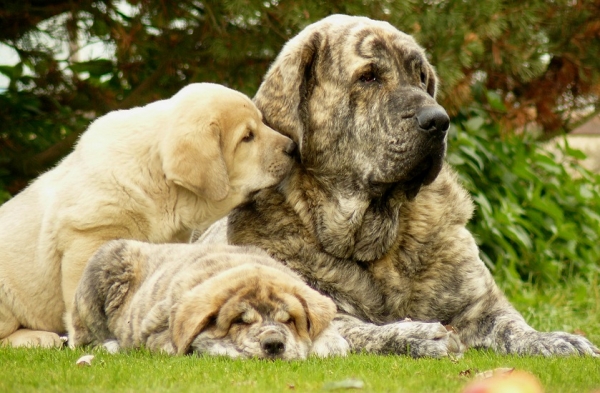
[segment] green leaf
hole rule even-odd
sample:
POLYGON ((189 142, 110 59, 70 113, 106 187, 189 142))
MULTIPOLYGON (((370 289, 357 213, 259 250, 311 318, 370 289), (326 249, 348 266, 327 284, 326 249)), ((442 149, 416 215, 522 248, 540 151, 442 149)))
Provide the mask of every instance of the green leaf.
POLYGON ((486 120, 481 117, 472 117, 464 123, 464 127, 469 131, 478 131, 482 127, 486 120))
POLYGON ((535 164, 540 167, 552 174, 557 175, 561 175, 564 171, 564 167, 559 163, 550 157, 544 154, 537 153, 532 156, 535 164))
POLYGON ((92 60, 85 62, 72 63, 69 67, 73 72, 79 73, 88 72, 90 76, 97 77, 107 74, 113 71, 113 65, 112 61, 104 59, 99 59, 95 60, 92 60))
POLYGON ((556 221, 561 223, 564 219, 564 215, 563 211, 560 206, 555 203, 550 197, 535 197, 530 200, 531 207, 541 211, 552 217, 556 221))
POLYGON ((484 214, 488 216, 492 214, 493 210, 491 205, 489 201, 483 193, 479 193, 474 196, 474 200, 479 206, 481 210, 484 214))
POLYGON ((460 156, 456 154, 450 154, 447 156, 447 160, 452 166, 457 167, 465 164, 465 160, 460 156))
POLYGON ((477 165, 478 170, 483 170, 484 168, 484 164, 483 160, 479 157, 477 153, 473 148, 466 146, 460 146, 459 149, 461 151, 467 156, 473 160, 477 165))
POLYGON ((498 111, 505 112, 506 112, 506 108, 504 104, 501 96, 495 92, 487 90, 485 94, 488 102, 491 108, 498 111))
POLYGON ((1 65, 0 66, 0 72, 8 77, 12 80, 18 79, 22 76, 23 68, 23 63, 21 63, 21 62, 13 66, 1 65))
POLYGON ((564 151, 566 155, 574 158, 578 160, 583 160, 587 158, 587 155, 579 149, 571 148, 568 142, 568 140, 566 136, 565 135, 563 139, 564 143, 564 151))

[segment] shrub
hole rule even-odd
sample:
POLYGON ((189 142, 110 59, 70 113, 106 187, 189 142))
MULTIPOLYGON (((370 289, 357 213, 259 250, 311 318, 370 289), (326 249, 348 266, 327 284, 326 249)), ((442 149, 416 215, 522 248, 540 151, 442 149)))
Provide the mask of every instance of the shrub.
POLYGON ((559 283, 575 276, 589 277, 599 271, 600 249, 600 176, 584 169, 577 162, 586 156, 580 151, 570 148, 567 142, 558 154, 546 150, 543 144, 527 136, 517 136, 512 133, 502 133, 499 124, 493 122, 482 108, 469 108, 454 119, 450 130, 448 160, 458 171, 463 184, 471 193, 476 205, 476 212, 470 226, 480 247, 480 256, 497 277, 506 279, 511 284, 519 286, 523 281, 546 283, 559 283))

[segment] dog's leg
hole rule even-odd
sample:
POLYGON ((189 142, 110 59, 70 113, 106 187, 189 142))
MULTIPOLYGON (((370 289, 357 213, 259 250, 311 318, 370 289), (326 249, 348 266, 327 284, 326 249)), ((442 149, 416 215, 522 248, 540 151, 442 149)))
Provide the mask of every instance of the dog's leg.
POLYGON ((338 314, 334 321, 335 326, 341 334, 348 342, 353 351, 383 354, 405 354, 415 357, 442 357, 450 355, 461 355, 465 348, 458 336, 452 329, 446 329, 441 323, 431 323, 407 321, 396 322, 380 326, 364 322, 352 316, 338 314))
MULTIPOLYGON (((20 324, 16 317, 14 316, 12 311, 5 305, 3 300, 4 299, 0 298, 0 338, 5 338, 13 333, 19 328, 20 324)), ((0 297, 5 294, 0 293, 0 297)))
POLYGON ((53 332, 27 329, 19 329, 20 324, 10 309, 0 302, 0 337, 3 337, 0 341, 0 346, 25 347, 59 347, 63 345, 63 341, 60 339, 59 335, 53 332))
MULTIPOLYGON (((19 329, 20 324, 13 312, 0 299, 0 339, 0 345, 6 345, 16 347, 26 346, 27 347, 37 346, 42 347, 59 347, 63 345, 63 341, 60 339, 59 335, 53 332, 27 329, 19 329)), ((8 296, 5 292, 3 295, 8 296)))
POLYGON ((523 321, 515 318, 497 317, 495 321, 496 326, 493 330, 493 347, 499 352, 526 355, 560 356, 575 355, 588 355, 600 357, 600 350, 587 339, 585 337, 564 332, 538 332, 532 328, 523 321))
POLYGON ((518 311, 516 311, 497 287, 491 279, 487 281, 489 287, 484 296, 470 299, 465 292, 465 300, 469 306, 464 308, 463 312, 453 319, 452 325, 456 327, 462 339, 468 346, 492 348, 498 352, 506 354, 533 355, 551 356, 556 355, 585 355, 600 356, 600 350, 584 337, 563 332, 539 332, 528 325, 518 311))

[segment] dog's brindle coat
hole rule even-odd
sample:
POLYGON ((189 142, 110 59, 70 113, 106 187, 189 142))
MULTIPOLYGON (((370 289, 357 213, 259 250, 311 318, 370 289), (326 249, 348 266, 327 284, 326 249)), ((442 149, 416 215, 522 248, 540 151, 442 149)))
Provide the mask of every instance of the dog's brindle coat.
POLYGON ((455 332, 467 346, 492 348, 501 353, 554 355, 599 354, 599 350, 585 338, 561 332, 545 333, 535 331, 509 303, 480 259, 474 238, 465 227, 473 212, 472 201, 451 170, 443 164, 448 123, 447 115, 435 101, 436 77, 423 51, 412 38, 386 23, 363 18, 337 15, 327 18, 308 27, 287 43, 269 71, 254 100, 263 113, 267 124, 292 138, 299 146, 299 155, 292 171, 279 187, 260 191, 250 204, 236 210, 229 217, 228 238, 230 243, 258 245, 299 273, 310 285, 333 298, 342 312, 336 320, 337 327, 354 349, 378 353, 408 353, 414 356, 441 356, 463 350, 455 332))

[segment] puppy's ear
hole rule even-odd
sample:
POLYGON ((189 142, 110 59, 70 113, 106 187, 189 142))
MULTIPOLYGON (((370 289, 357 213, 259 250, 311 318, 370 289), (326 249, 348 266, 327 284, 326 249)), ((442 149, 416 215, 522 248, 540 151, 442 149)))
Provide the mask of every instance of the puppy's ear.
POLYGON ((220 304, 218 304, 204 291, 192 291, 184 295, 178 303, 172 308, 169 323, 170 334, 177 354, 180 355, 187 353, 194 339, 215 320, 219 310, 220 304))
POLYGON ((335 316, 337 310, 333 301, 327 297, 314 290, 306 285, 302 285, 296 294, 296 296, 300 301, 308 318, 308 332, 311 339, 312 340, 320 334, 323 330, 329 326, 335 316))
POLYGON ((213 122, 202 124, 192 122, 178 121, 172 127, 177 127, 177 131, 171 133, 163 142, 161 148, 161 154, 163 169, 168 180, 193 192, 199 196, 215 201, 221 201, 228 195, 230 188, 228 173, 223 155, 221 143, 221 131, 218 125, 213 122))
POLYGON ((266 124, 291 138, 298 146, 300 152, 302 152, 302 143, 307 120, 304 115, 308 97, 312 88, 313 70, 317 52, 321 44, 322 36, 315 28, 305 30, 286 44, 267 73, 253 100, 262 113, 266 124))

